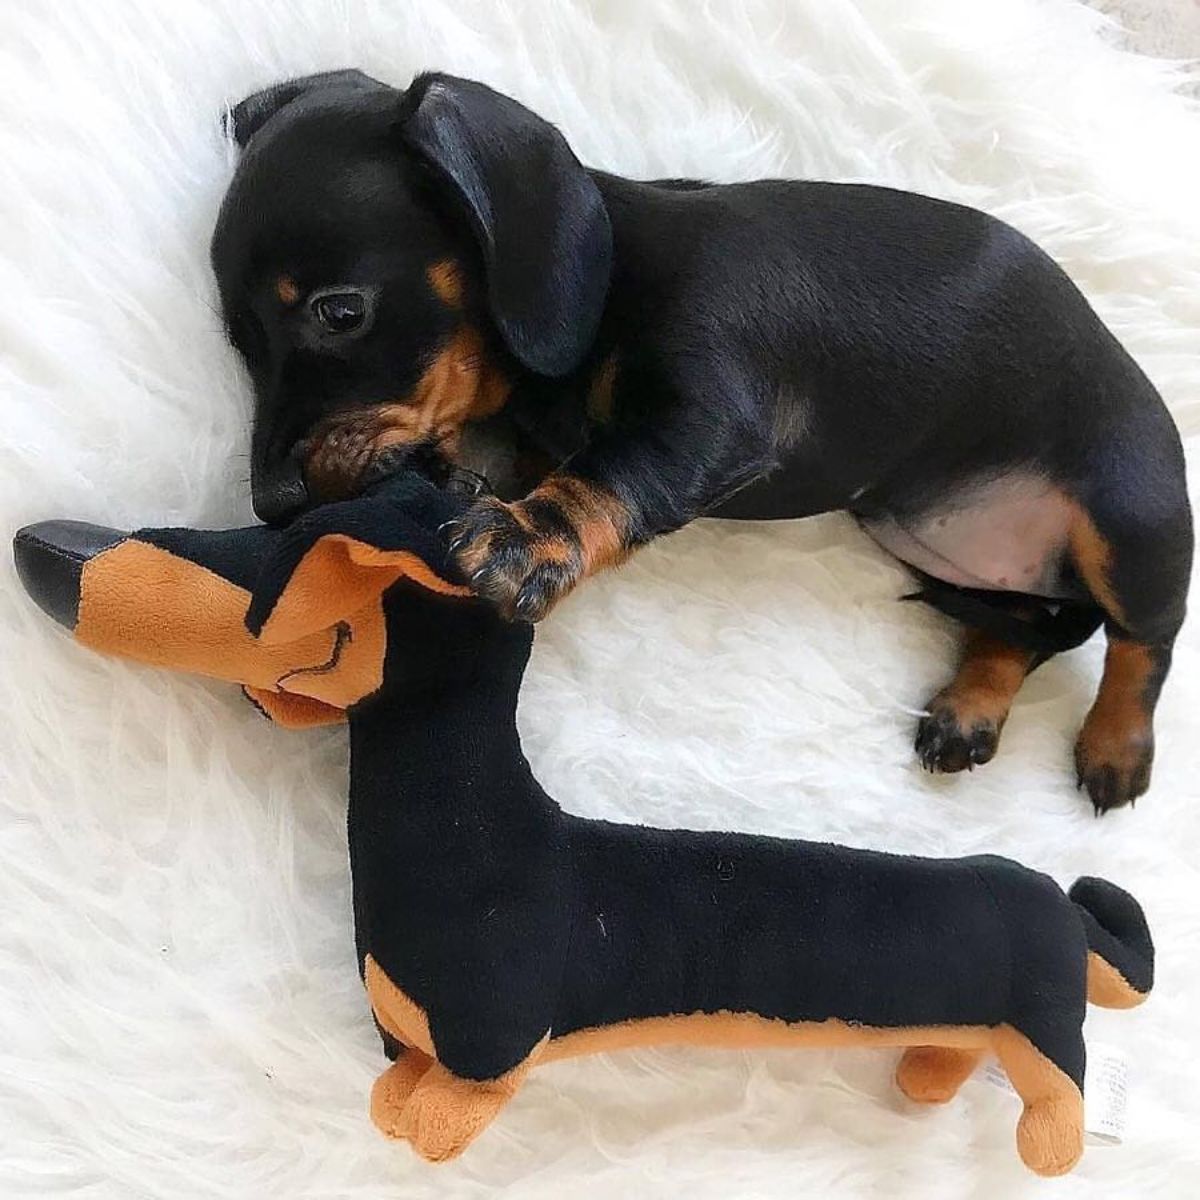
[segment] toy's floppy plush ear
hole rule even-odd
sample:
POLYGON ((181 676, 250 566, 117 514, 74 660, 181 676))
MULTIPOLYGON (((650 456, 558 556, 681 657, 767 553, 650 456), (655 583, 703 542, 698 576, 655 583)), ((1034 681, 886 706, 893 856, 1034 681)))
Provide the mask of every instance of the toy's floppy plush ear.
POLYGON ((402 475, 385 482, 367 496, 318 507, 279 533, 278 543, 258 576, 246 619, 249 630, 266 645, 286 644, 343 623, 367 607, 378 610, 381 594, 403 577, 440 594, 469 596, 438 529, 462 512, 463 501, 437 489, 417 475, 402 475))
POLYGON ((13 541, 19 577, 34 600, 85 645, 109 654, 237 682, 271 719, 293 727, 343 720, 345 709, 375 691, 381 683, 386 639, 381 594, 404 574, 445 594, 467 594, 455 581, 437 528, 459 512, 463 504, 416 477, 383 484, 375 494, 317 510, 284 531, 261 526, 223 531, 148 529, 132 533, 74 522, 51 521, 21 529, 13 541))

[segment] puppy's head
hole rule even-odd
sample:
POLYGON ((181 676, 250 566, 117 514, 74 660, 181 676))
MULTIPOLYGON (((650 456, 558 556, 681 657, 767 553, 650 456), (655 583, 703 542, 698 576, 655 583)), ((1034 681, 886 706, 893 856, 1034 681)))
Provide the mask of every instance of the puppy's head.
POLYGON ((463 425, 498 411, 521 372, 559 378, 580 364, 596 334, 611 271, 611 232, 599 191, 555 128, 518 103, 480 84, 443 75, 420 75, 407 90, 396 90, 353 70, 293 80, 251 96, 233 108, 230 125, 242 155, 218 217, 211 252, 227 327, 250 372, 255 394, 252 477, 255 510, 265 521, 281 520, 311 499, 326 500, 355 493, 383 460, 444 461, 453 455, 463 425))

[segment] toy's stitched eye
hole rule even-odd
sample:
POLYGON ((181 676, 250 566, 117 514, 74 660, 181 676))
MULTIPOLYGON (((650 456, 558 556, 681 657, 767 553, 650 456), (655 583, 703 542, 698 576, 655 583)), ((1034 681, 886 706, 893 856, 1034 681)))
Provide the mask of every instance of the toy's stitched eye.
POLYGON ((366 295, 358 291, 343 290, 316 295, 311 302, 312 312, 323 327, 331 333, 340 334, 352 332, 359 329, 366 320, 368 308, 366 295))

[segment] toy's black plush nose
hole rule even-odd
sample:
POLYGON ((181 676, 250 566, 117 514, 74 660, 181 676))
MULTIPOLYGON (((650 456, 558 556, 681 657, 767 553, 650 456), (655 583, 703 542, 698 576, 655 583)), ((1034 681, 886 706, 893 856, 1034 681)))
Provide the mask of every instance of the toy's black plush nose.
POLYGON ((29 525, 19 530, 13 538, 13 553, 18 576, 29 595, 47 614, 69 629, 74 629, 77 622, 82 571, 84 564, 101 552, 124 540, 128 535, 122 531, 84 522, 56 520, 29 525))

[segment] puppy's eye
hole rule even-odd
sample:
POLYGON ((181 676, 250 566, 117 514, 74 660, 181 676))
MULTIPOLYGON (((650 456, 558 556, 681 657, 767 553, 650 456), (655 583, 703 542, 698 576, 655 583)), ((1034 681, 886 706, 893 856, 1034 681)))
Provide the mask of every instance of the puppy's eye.
POLYGON ((318 322, 328 331, 335 334, 349 333, 361 328, 366 320, 368 312, 367 298, 362 292, 349 290, 320 293, 311 300, 311 309, 318 322))

